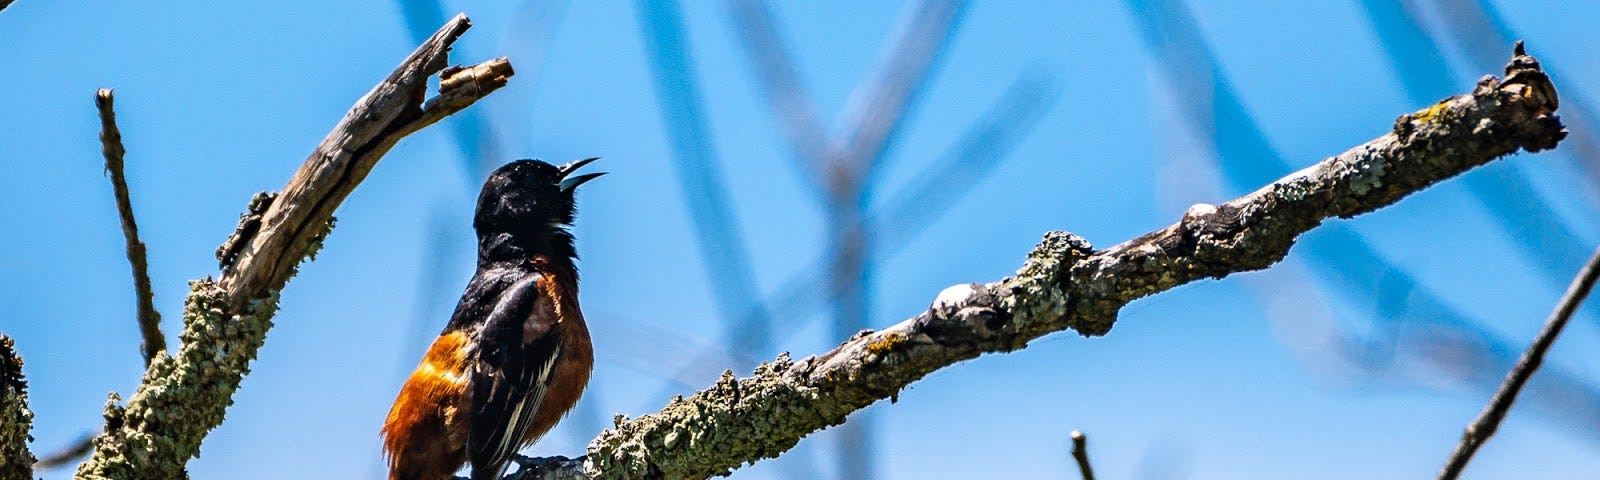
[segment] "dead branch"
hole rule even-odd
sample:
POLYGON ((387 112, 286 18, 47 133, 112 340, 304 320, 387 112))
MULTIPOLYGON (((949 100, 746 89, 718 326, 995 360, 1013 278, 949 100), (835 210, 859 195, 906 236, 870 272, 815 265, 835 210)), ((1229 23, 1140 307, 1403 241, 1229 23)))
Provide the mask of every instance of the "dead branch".
POLYGON ((456 16, 411 54, 390 76, 361 98, 318 146, 278 196, 259 196, 252 210, 225 250, 223 272, 218 281, 194 280, 185 307, 181 346, 175 356, 157 353, 125 407, 113 393, 106 406, 106 431, 94 440, 94 456, 77 471, 78 479, 183 478, 185 463, 196 455, 204 435, 221 423, 232 396, 264 339, 277 305, 278 293, 302 261, 312 259, 332 226, 334 211, 392 146, 406 136, 468 106, 502 86, 514 72, 504 57, 469 67, 447 67, 449 46, 471 25, 465 15, 456 16), (435 73, 442 75, 438 95, 424 103, 428 79, 435 73))
POLYGON ((137 301, 137 319, 143 340, 141 350, 147 367, 156 353, 167 349, 164 335, 160 328, 160 313, 154 308, 152 287, 148 272, 146 248, 139 237, 124 172, 124 159, 125 151, 115 119, 113 91, 109 89, 99 89, 96 95, 96 103, 102 126, 100 137, 105 163, 105 169, 112 183, 119 216, 126 243, 126 254, 131 265, 137 301))

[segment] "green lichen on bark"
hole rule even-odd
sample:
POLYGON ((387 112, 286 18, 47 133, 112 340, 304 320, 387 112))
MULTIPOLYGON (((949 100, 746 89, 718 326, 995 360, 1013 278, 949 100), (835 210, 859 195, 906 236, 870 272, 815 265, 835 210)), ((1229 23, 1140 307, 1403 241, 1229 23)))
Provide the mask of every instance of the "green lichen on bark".
MULTIPOLYGON (((179 338, 181 346, 175 357, 162 353, 154 357, 137 389, 126 406, 114 392, 105 406, 106 432, 94 440, 94 456, 78 469, 77 479, 185 478, 184 467, 188 460, 197 456, 204 436, 223 422, 227 407, 272 325, 279 298, 276 290, 247 303, 244 314, 229 314, 230 298, 210 279, 193 281, 183 314, 184 328, 179 338)), ((305 256, 295 267, 313 259, 335 224, 331 217, 310 240, 305 256)))
POLYGON ((774 457, 791 448, 808 433, 825 426, 842 424, 849 413, 864 406, 842 402, 824 389, 808 386, 801 379, 804 372, 794 371, 795 363, 785 354, 756 368, 754 377, 737 378, 727 371, 715 385, 688 398, 676 397, 659 412, 633 420, 619 418, 616 427, 603 433, 589 445, 588 471, 601 479, 644 478, 699 478, 726 474, 743 463, 774 457), (749 459, 729 464, 728 458, 749 459))
POLYGON ((252 302, 244 315, 225 314, 227 299, 211 280, 193 281, 183 314, 184 328, 180 336, 181 347, 175 357, 162 354, 154 357, 139 386, 126 406, 120 406, 114 393, 106 406, 106 432, 95 439, 95 455, 78 469, 78 479, 185 478, 184 464, 198 454, 201 442, 209 431, 222 423, 226 408, 232 404, 232 397, 272 324, 271 319, 277 308, 277 292, 252 302))
MULTIPOLYGON (((1012 315, 1016 330, 1024 332, 1039 328, 1048 328, 1069 312, 1069 299, 1063 284, 1070 270, 1079 260, 1092 254, 1092 245, 1083 237, 1067 232, 1054 231, 1046 233, 1041 241, 1028 255, 1024 263, 1015 276, 1005 281, 1002 287, 1010 293, 1002 298, 1002 304, 1012 315)), ((1081 333, 1088 335, 1104 334, 1103 329, 1097 326, 1073 325, 1081 333)), ((1022 348, 1027 343, 1025 338, 1013 345, 1009 345, 1008 349, 1022 348)))
POLYGON ((35 458, 28 448, 28 443, 32 441, 31 430, 33 415, 27 404, 26 380, 22 370, 23 362, 14 349, 14 339, 0 333, 0 479, 30 479, 35 458))

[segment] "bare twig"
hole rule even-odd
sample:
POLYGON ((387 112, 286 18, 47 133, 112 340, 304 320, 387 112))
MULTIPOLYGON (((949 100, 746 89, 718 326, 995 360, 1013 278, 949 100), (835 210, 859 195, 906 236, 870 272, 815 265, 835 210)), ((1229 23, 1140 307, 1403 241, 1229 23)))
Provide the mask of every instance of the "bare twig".
POLYGON ((47 454, 37 460, 34 465, 35 470, 47 470, 65 466, 82 458, 90 453, 93 447, 93 440, 98 436, 99 432, 87 433, 53 453, 47 454))
POLYGON ((1600 274, 1600 250, 1597 250, 1570 285, 1547 321, 1530 346, 1523 354, 1479 416, 1466 429, 1459 443, 1439 475, 1439 480, 1453 480, 1457 478, 1480 446, 1494 434, 1506 416, 1523 387, 1542 364, 1544 357, 1575 311, 1588 296, 1600 274))
POLYGON ((1094 480, 1095 478, 1087 452, 1086 437, 1081 431, 1073 430, 1070 435, 1072 442, 1072 448, 1071 453, 1079 468, 1081 475, 1084 480, 1094 480))
MULTIPOLYGON (((757 368, 754 377, 736 378, 728 371, 718 383, 687 398, 677 398, 661 411, 630 420, 619 416, 616 427, 591 441, 582 472, 591 478, 697 478, 725 474, 742 463, 775 456, 793 447, 803 435, 844 422, 847 415, 880 400, 894 398, 903 388, 936 370, 988 353, 1014 351, 1045 335, 1069 329, 1088 336, 1108 333, 1122 307, 1134 300, 1198 280, 1263 269, 1284 258, 1298 236, 1333 218, 1348 218, 1374 211, 1434 184, 1519 150, 1536 151, 1553 148, 1566 134, 1554 112, 1554 90, 1531 57, 1517 55, 1505 81, 1485 76, 1471 93, 1450 98, 1426 109, 1399 117, 1391 132, 1221 205, 1194 204, 1178 223, 1103 250, 1094 250, 1084 238, 1065 232, 1049 232, 1014 277, 987 284, 956 285, 941 292, 927 311, 880 331, 863 331, 829 352, 792 362, 786 354, 757 368)), ((577 478, 530 474, 522 478, 577 478)))
POLYGON ((174 356, 157 354, 125 407, 114 393, 106 406, 106 431, 95 440, 93 457, 78 469, 78 479, 182 478, 185 463, 197 454, 204 436, 222 422, 227 406, 270 328, 280 290, 304 260, 312 259, 332 226, 334 211, 388 150, 402 138, 468 106, 502 86, 513 73, 509 62, 502 58, 467 67, 447 67, 449 46, 471 25, 465 16, 459 14, 419 47, 397 69, 358 101, 309 157, 279 196, 258 196, 259 218, 242 224, 234 239, 237 255, 224 255, 224 270, 218 281, 194 280, 185 308, 181 347, 174 356), (428 79, 436 73, 441 76, 438 95, 426 101, 428 79))
POLYGON ((23 362, 15 350, 14 339, 0 333, 0 478, 13 479, 32 478, 34 457, 28 448, 33 416, 27 405, 27 383, 22 370, 23 362))
POLYGON ((124 158, 125 152, 115 118, 113 93, 111 89, 99 89, 96 94, 96 104, 101 121, 100 139, 105 160, 105 169, 111 181, 126 243, 126 254, 132 269, 137 303, 137 319, 143 340, 141 350, 147 367, 156 353, 167 349, 165 338, 160 326, 160 315, 153 305, 153 291, 148 271, 146 248, 139 238, 124 171, 124 158))

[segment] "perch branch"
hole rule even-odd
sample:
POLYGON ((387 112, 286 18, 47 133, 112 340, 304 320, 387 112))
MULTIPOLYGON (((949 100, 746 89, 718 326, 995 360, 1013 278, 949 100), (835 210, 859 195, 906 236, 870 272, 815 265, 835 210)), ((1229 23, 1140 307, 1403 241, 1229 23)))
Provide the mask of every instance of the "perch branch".
POLYGON ((843 423, 847 415, 882 399, 895 399, 902 388, 934 371, 985 353, 1013 351, 1044 335, 1070 329, 1089 336, 1107 334, 1124 304, 1193 281, 1266 268, 1284 257, 1298 236, 1331 218, 1349 218, 1392 204, 1405 196, 1520 149, 1531 152, 1553 148, 1566 133, 1554 113, 1556 93, 1535 59, 1517 52, 1503 81, 1486 75, 1472 91, 1399 118, 1390 133, 1283 178, 1252 193, 1220 205, 1196 204, 1175 224, 1103 250, 1094 250, 1084 238, 1065 232, 1048 232, 1014 277, 987 284, 956 285, 941 292, 926 312, 880 331, 864 330, 831 351, 792 362, 787 354, 757 367, 753 376, 738 379, 729 371, 714 385, 687 398, 673 398, 663 410, 634 419, 616 418, 615 425, 590 443, 587 457, 572 460, 542 459, 542 468, 517 473, 518 478, 701 478, 724 474, 744 463, 780 455, 811 432, 843 423))
POLYGON ((1494 394, 1490 402, 1463 434, 1461 440, 1437 478, 1441 480, 1454 480, 1458 477, 1480 446, 1484 443, 1497 431, 1523 387, 1541 365, 1545 355, 1579 306, 1588 296, 1600 275, 1600 250, 1597 250, 1573 281, 1542 329, 1494 394))
POLYGON ((185 462, 197 455, 204 435, 221 423, 232 396, 264 339, 277 305, 278 293, 303 260, 312 259, 332 225, 334 211, 392 146, 404 137, 472 104, 502 86, 513 73, 509 62, 502 58, 467 67, 447 67, 449 46, 471 25, 464 15, 457 15, 413 52, 391 75, 360 99, 309 157, 279 195, 258 195, 236 232, 219 252, 224 268, 219 280, 194 280, 185 307, 181 346, 174 357, 157 353, 125 407, 114 393, 106 405, 106 431, 95 439, 93 457, 76 472, 79 479, 183 478, 185 462), (441 75, 439 95, 425 102, 427 81, 435 72, 441 75))
POLYGON ((115 118, 113 93, 111 89, 99 89, 95 101, 101 121, 100 139, 105 160, 105 169, 111 180, 123 233, 126 241, 126 254, 131 266, 137 300, 137 319, 143 340, 141 351, 147 368, 156 352, 167 350, 165 338, 160 328, 160 315, 153 305, 153 291, 148 271, 146 248, 139 238, 124 171, 124 158, 125 152, 115 118))
POLYGON ((22 371, 23 362, 15 351, 13 338, 0 333, 0 478, 15 479, 32 478, 34 457, 28 448, 33 416, 27 405, 26 379, 22 371))

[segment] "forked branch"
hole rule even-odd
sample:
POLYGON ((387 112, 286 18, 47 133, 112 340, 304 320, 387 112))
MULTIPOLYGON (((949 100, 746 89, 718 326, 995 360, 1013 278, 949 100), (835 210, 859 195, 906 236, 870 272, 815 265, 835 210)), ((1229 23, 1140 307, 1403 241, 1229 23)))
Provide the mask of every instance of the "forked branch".
POLYGON ((318 146, 280 194, 258 196, 245 220, 219 253, 224 265, 220 279, 193 281, 183 314, 184 326, 176 355, 157 353, 125 407, 114 393, 106 405, 106 431, 95 439, 93 457, 78 469, 77 478, 96 479, 184 478, 184 465, 198 453, 202 438, 221 423, 232 396, 264 340, 276 308, 278 293, 302 261, 313 258, 332 225, 334 211, 390 148, 402 138, 468 106, 502 86, 514 72, 504 57, 469 67, 447 67, 449 46, 471 25, 465 16, 459 14, 413 52, 391 75, 363 96, 318 146), (439 94, 427 100, 427 81, 435 73, 442 75, 439 94))

